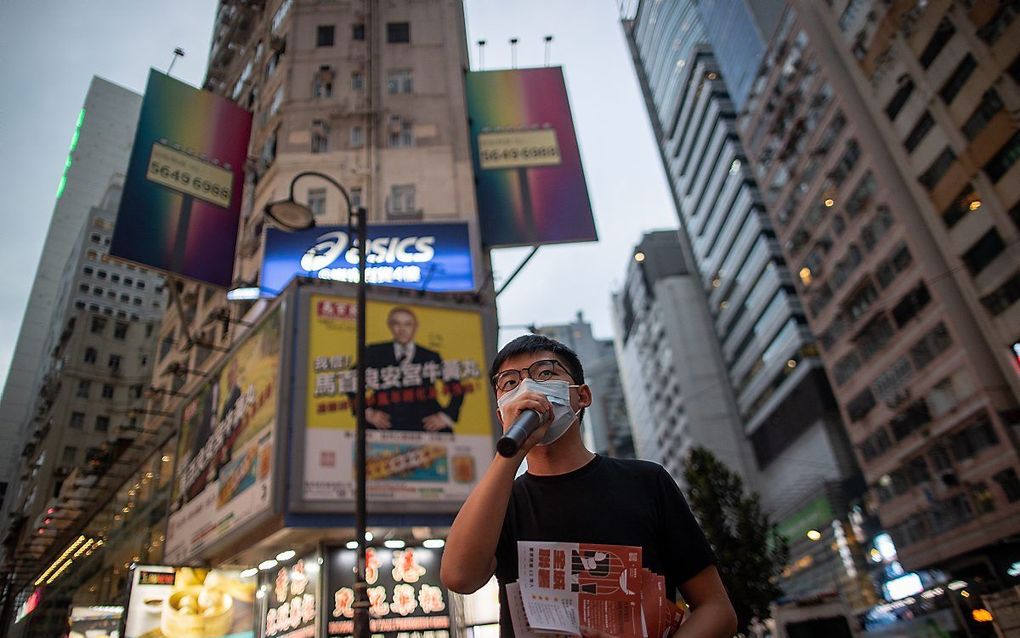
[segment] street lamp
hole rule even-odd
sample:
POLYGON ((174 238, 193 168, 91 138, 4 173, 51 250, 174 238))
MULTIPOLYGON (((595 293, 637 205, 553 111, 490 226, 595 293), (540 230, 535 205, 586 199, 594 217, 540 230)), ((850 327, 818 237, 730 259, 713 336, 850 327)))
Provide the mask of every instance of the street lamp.
POLYGON ((314 171, 303 171, 291 180, 288 199, 269 203, 265 209, 266 215, 283 227, 292 230, 302 230, 315 227, 314 215, 308 207, 295 201, 294 188, 297 181, 306 176, 314 176, 323 179, 337 187, 344 199, 349 213, 349 226, 352 219, 356 220, 356 243, 359 257, 357 289, 356 364, 356 471, 355 536, 358 540, 358 547, 353 625, 355 638, 370 638, 368 587, 366 580, 366 487, 366 384, 365 380, 366 342, 366 319, 367 211, 363 206, 353 207, 347 191, 340 183, 327 175, 314 171))

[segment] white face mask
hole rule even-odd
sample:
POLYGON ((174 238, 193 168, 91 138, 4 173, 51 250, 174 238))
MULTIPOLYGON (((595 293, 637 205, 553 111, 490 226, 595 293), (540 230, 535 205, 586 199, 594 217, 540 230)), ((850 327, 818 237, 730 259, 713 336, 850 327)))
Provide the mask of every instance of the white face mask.
POLYGON ((569 393, 571 387, 580 387, 561 380, 552 380, 541 382, 528 378, 524 378, 515 389, 499 398, 497 403, 500 408, 507 403, 518 397, 523 393, 531 391, 545 395, 551 404, 553 415, 553 420, 542 440, 536 444, 540 446, 546 446, 558 440, 569 428, 577 417, 580 411, 575 412, 571 409, 569 393))

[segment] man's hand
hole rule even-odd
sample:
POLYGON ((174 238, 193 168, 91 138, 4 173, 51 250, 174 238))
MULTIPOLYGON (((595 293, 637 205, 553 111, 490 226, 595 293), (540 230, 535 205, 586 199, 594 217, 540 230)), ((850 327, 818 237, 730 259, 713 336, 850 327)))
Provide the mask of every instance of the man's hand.
POLYGON ((390 415, 384 411, 373 408, 366 408, 365 412, 366 420, 370 424, 378 429, 390 429, 392 426, 390 415))
POLYGON ((505 433, 524 410, 534 410, 540 415, 542 424, 522 445, 514 458, 522 460, 527 454, 544 436, 553 418, 552 407, 547 397, 541 393, 532 391, 523 393, 518 397, 500 407, 499 411, 502 428, 505 433))
POLYGON ((452 430, 453 422, 446 413, 438 412, 433 414, 425 416, 422 421, 424 430, 431 432, 445 430, 452 430))

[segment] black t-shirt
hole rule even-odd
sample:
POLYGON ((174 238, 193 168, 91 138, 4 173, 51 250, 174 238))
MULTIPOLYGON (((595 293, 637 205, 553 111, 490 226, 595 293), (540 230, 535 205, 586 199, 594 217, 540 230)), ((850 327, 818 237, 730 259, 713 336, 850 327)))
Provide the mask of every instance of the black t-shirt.
POLYGON ((613 459, 596 455, 590 462, 575 471, 555 476, 538 476, 525 473, 515 480, 496 551, 496 575, 499 582, 501 636, 514 636, 506 600, 505 585, 518 579, 517 541, 576 542, 641 546, 643 566, 665 577, 667 593, 674 601, 676 588, 715 561, 715 557, 678 486, 664 468, 649 461, 613 459))

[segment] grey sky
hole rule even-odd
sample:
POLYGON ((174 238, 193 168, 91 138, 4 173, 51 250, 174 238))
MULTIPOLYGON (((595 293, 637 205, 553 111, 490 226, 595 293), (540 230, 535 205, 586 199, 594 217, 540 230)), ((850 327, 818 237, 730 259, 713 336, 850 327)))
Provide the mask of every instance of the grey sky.
MULTIPOLYGON (((677 224, 613 0, 467 0, 465 7, 473 69, 478 67, 476 40, 486 39, 485 69, 511 66, 509 38, 518 37, 518 67, 543 65, 545 34, 553 35, 551 64, 563 65, 600 239, 598 243, 544 247, 499 299, 501 321, 507 325, 569 322, 579 309, 593 322, 597 336, 610 337, 609 293, 619 285, 632 248, 645 230, 677 224)), ((0 384, 4 383, 48 224, 74 124, 93 74, 142 93, 150 66, 165 70, 177 45, 187 53, 172 69, 175 77, 199 86, 203 78, 217 0, 176 0, 172 2, 141 2, 137 0, 0 0, 0 150, 0 192, 5 193, 0 240, 0 384)), ((504 249, 493 257, 497 284, 513 270, 528 249, 504 249)), ((522 331, 509 329, 501 333, 501 342, 522 331)))

